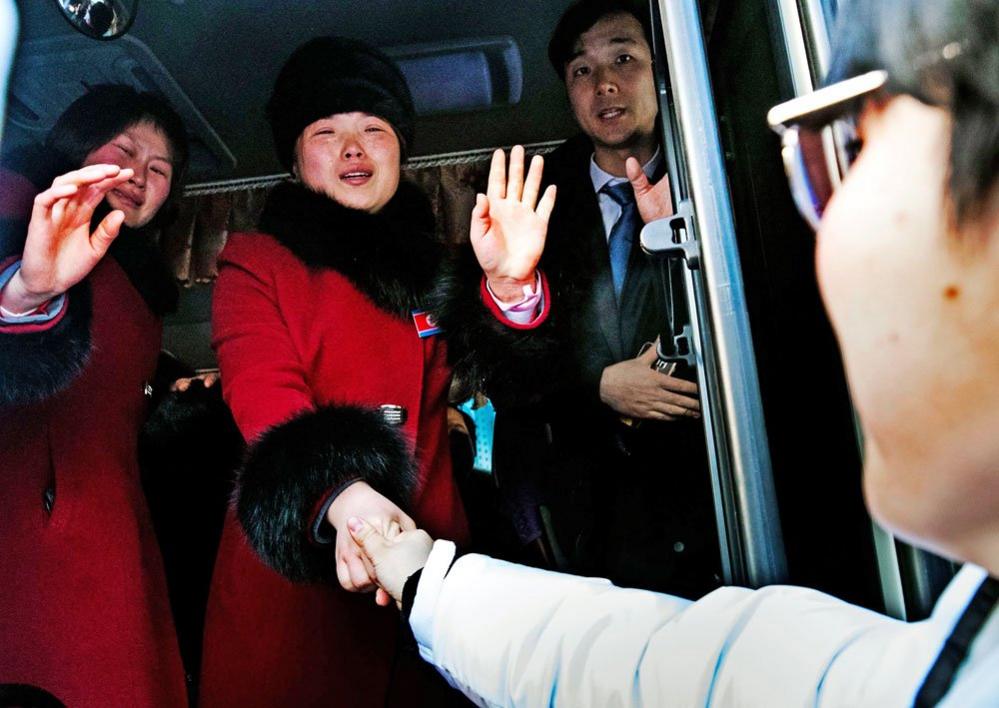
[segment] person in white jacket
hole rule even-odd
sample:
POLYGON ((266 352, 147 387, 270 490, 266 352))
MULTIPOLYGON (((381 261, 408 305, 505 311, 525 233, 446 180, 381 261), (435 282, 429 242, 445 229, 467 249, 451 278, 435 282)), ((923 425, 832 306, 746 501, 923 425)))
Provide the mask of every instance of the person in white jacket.
POLYGON ((368 558, 378 583, 402 605, 423 657, 476 702, 490 706, 998 706, 999 698, 999 364, 999 0, 857 0, 845 7, 828 87, 771 110, 770 123, 782 133, 789 178, 801 212, 817 227, 817 270, 823 298, 835 328, 866 441, 865 494, 873 516, 899 536, 966 564, 947 588, 929 619, 907 625, 812 590, 780 586, 761 589, 722 588, 693 603, 675 597, 615 587, 606 581, 549 573, 470 554, 454 560, 454 545, 414 530, 386 539, 360 518, 347 523, 368 558), (847 116, 855 117, 860 150, 840 186, 817 177, 826 166, 816 129, 847 116))

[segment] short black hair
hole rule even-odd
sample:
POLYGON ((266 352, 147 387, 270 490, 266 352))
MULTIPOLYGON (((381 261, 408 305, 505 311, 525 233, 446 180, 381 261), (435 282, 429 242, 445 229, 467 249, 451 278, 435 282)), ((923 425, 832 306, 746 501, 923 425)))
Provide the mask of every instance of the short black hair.
POLYGON ((634 0, 578 0, 567 8, 556 25, 548 45, 548 56, 551 64, 557 75, 564 81, 566 64, 570 61, 574 53, 574 48, 578 38, 605 16, 626 13, 636 18, 642 26, 645 38, 650 48, 652 47, 650 24, 643 4, 634 0))
POLYGON ((44 147, 53 177, 66 171, 78 169, 89 154, 133 125, 149 122, 161 130, 169 143, 173 171, 170 191, 165 206, 173 206, 179 198, 188 167, 189 147, 187 133, 182 120, 166 100, 153 93, 138 91, 127 85, 104 84, 94 86, 72 103, 60 116, 46 138, 44 147))
POLYGON ((831 83, 872 70, 885 70, 888 74, 887 91, 891 94, 905 94, 950 112, 953 123, 950 149, 948 191, 957 225, 979 216, 999 179, 999 45, 996 41, 996 28, 999 24, 999 2, 995 0, 856 0, 843 7, 835 32, 833 60, 825 83, 831 83))

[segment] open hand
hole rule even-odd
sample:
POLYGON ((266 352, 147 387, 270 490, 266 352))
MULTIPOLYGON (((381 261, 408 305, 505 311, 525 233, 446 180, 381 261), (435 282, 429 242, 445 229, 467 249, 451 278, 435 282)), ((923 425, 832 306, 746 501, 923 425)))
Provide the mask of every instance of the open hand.
POLYGON ((687 417, 700 417, 700 411, 697 385, 684 379, 668 375, 651 368, 656 359, 656 347, 651 347, 648 351, 633 359, 626 360, 607 367, 603 370, 599 387, 601 400, 622 416, 638 419, 671 420, 687 417))
POLYGON ((533 157, 526 179, 524 175, 524 148, 516 145, 510 152, 509 174, 507 170, 505 153, 500 149, 494 152, 491 164, 486 195, 478 194, 471 218, 470 237, 477 258, 487 278, 491 290, 499 299, 507 302, 522 299, 523 285, 535 285, 535 269, 543 251, 549 219, 555 203, 555 185, 549 186, 538 202, 543 168, 543 158, 537 155, 533 157))
POLYGON ((347 524, 354 540, 373 569, 376 582, 386 592, 401 606, 402 596, 406 580, 414 573, 425 565, 432 549, 433 539, 423 530, 404 531, 392 537, 388 537, 362 518, 350 518, 347 524))
POLYGON ((124 213, 116 210, 107 215, 91 234, 90 223, 95 209, 109 191, 129 180, 133 173, 131 169, 99 164, 86 167, 57 177, 51 187, 35 197, 20 269, 3 290, 3 307, 14 312, 27 312, 63 293, 86 277, 103 257, 118 234, 125 217, 124 213))
POLYGON ((628 157, 625 164, 626 173, 634 191, 638 210, 644 223, 672 216, 674 211, 668 175, 664 175, 658 182, 653 185, 646 176, 638 160, 633 157, 628 157))
MULTIPOLYGON (((338 580, 344 589, 354 592, 370 592, 376 590, 374 569, 348 531, 347 520, 353 517, 362 517, 383 536, 390 538, 401 532, 416 529, 415 522, 396 505, 364 482, 355 482, 340 493, 328 511, 327 518, 337 531, 335 555, 338 580)), ((385 591, 376 594, 376 603, 386 605, 391 601, 385 591)))

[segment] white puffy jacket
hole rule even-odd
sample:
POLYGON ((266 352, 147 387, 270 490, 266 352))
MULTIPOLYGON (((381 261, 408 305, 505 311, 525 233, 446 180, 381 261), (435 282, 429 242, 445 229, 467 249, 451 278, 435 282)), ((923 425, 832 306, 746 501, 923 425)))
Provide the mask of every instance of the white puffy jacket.
MULTIPOLYGON (((897 621, 809 589, 778 585, 755 591, 733 587, 718 589, 696 602, 645 591, 617 588, 607 581, 548 572, 469 554, 453 564, 454 544, 437 541, 421 577, 409 620, 421 652, 453 685, 482 706, 562 706, 574 708, 624 706, 909 706, 955 623, 986 576, 982 569, 967 565, 950 584, 928 620, 912 624, 897 621)), ((993 609, 944 702, 954 706, 999 706, 999 612, 993 609)))

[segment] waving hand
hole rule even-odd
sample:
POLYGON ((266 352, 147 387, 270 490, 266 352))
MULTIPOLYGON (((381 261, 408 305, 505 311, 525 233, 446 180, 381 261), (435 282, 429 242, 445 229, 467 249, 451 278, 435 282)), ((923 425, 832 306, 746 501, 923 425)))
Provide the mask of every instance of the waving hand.
POLYGON ((494 152, 490 170, 487 193, 478 195, 472 214, 470 234, 474 251, 493 292, 502 300, 513 300, 521 298, 523 285, 533 285, 535 281, 535 269, 543 251, 549 219, 555 203, 555 186, 549 186, 538 201, 544 161, 539 155, 532 159, 526 180, 524 174, 524 148, 516 145, 511 151, 509 171, 506 166, 506 157, 502 149, 494 152))
POLYGON ((112 165, 92 165, 57 177, 50 188, 42 192, 35 198, 20 269, 3 291, 3 306, 10 311, 27 311, 64 292, 87 276, 104 255, 119 231, 125 217, 121 211, 111 211, 91 234, 90 225, 94 210, 108 192, 132 177, 132 170, 112 165))

